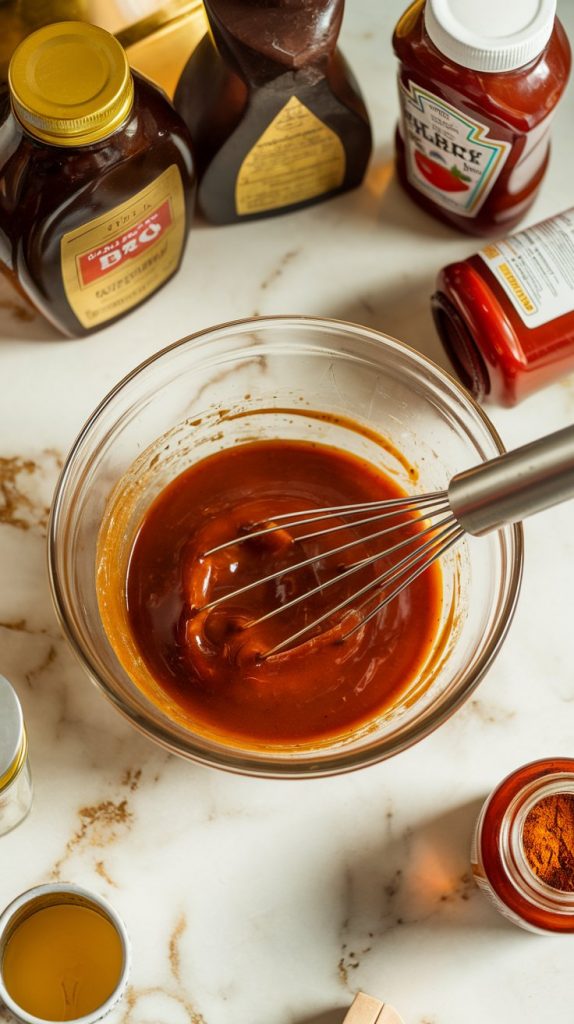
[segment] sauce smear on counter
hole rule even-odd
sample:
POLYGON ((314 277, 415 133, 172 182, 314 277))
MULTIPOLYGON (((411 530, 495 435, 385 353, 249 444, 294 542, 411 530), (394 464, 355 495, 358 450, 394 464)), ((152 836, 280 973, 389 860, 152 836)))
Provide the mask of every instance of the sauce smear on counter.
POLYGON ((365 612, 355 603, 342 619, 340 613, 291 648, 265 658, 270 649, 376 577, 391 563, 385 557, 258 626, 249 625, 255 618, 342 573, 345 569, 421 528, 410 521, 400 535, 366 539, 387 524, 348 525, 342 517, 325 524, 278 529, 261 538, 206 555, 212 549, 261 522, 287 512, 405 496, 397 484, 374 466, 342 450, 305 442, 280 440, 248 443, 216 454, 192 466, 163 490, 147 512, 133 546, 127 577, 128 618, 135 642, 152 676, 166 694, 166 706, 176 703, 196 730, 255 743, 310 744, 365 724, 396 702, 417 676, 432 651, 441 611, 442 587, 439 567, 433 566, 367 624, 340 642, 365 612), (211 610, 201 610, 209 601, 282 568, 283 575, 211 610), (295 563, 359 537, 358 545, 294 573, 295 563), (321 538, 299 539, 324 525, 341 525, 341 530, 321 538))

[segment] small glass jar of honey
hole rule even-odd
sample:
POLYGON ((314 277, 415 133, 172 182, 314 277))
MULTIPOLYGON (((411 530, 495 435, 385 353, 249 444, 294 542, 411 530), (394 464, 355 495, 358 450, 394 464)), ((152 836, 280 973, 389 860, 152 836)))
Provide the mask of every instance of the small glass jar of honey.
POLYGON ((9 67, 9 90, 0 101, 0 260, 38 309, 65 335, 86 335, 122 316, 161 287, 178 270, 193 212, 195 176, 188 129, 160 89, 130 69, 125 52, 114 37, 93 25, 72 21, 47 25, 26 38, 15 51, 9 67))

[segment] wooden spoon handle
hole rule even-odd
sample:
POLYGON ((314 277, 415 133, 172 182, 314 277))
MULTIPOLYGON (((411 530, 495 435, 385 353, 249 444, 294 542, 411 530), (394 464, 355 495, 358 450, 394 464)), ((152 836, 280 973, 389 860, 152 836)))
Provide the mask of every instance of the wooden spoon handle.
POLYGON ((344 1024, 377 1024, 384 1008, 384 1004, 378 1000, 360 991, 356 996, 351 1007, 344 1020, 344 1024))
POLYGON ((361 992, 356 996, 350 1009, 345 1018, 343 1024, 404 1024, 396 1010, 375 998, 361 992))
POLYGON ((376 1024, 405 1024, 395 1009, 388 1004, 384 1004, 381 1015, 377 1019, 376 1024))

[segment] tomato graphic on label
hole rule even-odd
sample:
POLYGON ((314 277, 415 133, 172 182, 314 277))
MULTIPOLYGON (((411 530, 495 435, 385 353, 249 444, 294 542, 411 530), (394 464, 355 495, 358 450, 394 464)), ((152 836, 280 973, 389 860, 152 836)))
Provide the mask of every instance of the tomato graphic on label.
POLYGON ((461 173, 454 164, 450 169, 416 149, 414 155, 416 165, 422 177, 437 189, 447 192, 462 192, 468 190, 471 179, 461 173))

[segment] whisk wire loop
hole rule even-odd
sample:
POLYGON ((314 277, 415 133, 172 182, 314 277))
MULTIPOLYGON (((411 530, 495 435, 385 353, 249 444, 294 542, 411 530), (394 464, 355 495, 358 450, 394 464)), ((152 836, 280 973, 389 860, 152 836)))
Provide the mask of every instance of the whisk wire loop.
MULTIPOLYGON (((341 638, 341 642, 346 640, 371 620, 390 603, 394 600, 433 564, 437 559, 441 557, 455 544, 463 537, 464 531, 455 522, 455 529, 451 529, 450 533, 446 535, 431 557, 427 559, 416 569, 398 586, 380 602, 341 638)), ((358 606, 363 608, 371 599, 367 599, 358 606)))
MULTIPOLYGON (((205 611, 213 609, 224 602, 233 600, 259 586, 270 582, 284 575, 287 571, 292 573, 300 570, 328 557, 340 554, 360 544, 364 544, 408 526, 413 526, 428 519, 428 513, 424 513, 417 517, 412 517, 394 525, 364 536, 360 536, 350 541, 322 553, 312 555, 307 558, 287 567, 283 567, 271 573, 260 579, 251 582, 229 593, 224 594, 210 602, 206 603, 200 610, 205 611)), ((323 536, 323 530, 309 536, 323 536)), ((420 532, 412 536, 420 536, 420 532)), ((204 557, 208 557, 209 553, 205 553, 204 557)), ((376 557, 380 558, 381 554, 376 557)))
MULTIPOLYGON (((275 608, 249 623, 250 626, 256 626, 299 604, 318 593, 326 590, 335 584, 339 583, 360 570, 380 561, 382 557, 388 557, 403 549, 415 541, 419 542, 424 537, 450 522, 455 522, 451 515, 446 518, 416 533, 382 552, 378 552, 352 565, 345 571, 301 594, 287 602, 275 608)), ((379 576, 377 580, 373 581, 373 585, 378 585, 379 576)), ((423 551, 421 547, 419 554, 423 551)))
POLYGON ((423 495, 390 499, 382 499, 370 502, 359 502, 343 505, 301 510, 284 513, 274 516, 274 522, 281 522, 292 516, 301 515, 307 516, 313 514, 319 519, 323 518, 325 513, 337 515, 341 513, 356 511, 364 512, 371 508, 380 507, 388 509, 396 507, 407 508, 415 506, 419 508, 435 499, 444 499, 446 491, 440 491, 428 492, 423 495))
MULTIPOLYGON (((267 658, 289 647, 304 635, 351 605, 355 605, 356 601, 368 593, 381 587, 387 586, 404 575, 405 571, 415 566, 426 553, 433 547, 437 549, 435 554, 421 568, 422 573, 442 552, 439 541, 446 539, 451 532, 458 532, 459 528, 453 516, 452 522, 437 536, 430 539, 415 552, 411 553, 392 567, 370 581, 357 591, 307 624, 271 649, 262 657, 267 658)), ((364 618, 340 640, 345 639, 363 625, 368 620, 364 618)), ((399 591, 395 590, 389 595, 387 603, 395 597, 399 591)), ((375 556, 380 559, 387 551, 375 556)), ((431 528, 435 532, 437 527, 431 528)), ((369 618, 374 617, 370 613, 369 618)))
MULTIPOLYGON (((436 504, 441 506, 445 510, 449 507, 446 492, 438 492, 424 496, 419 502, 415 499, 395 499, 351 505, 331 506, 324 509, 311 509, 281 514, 273 517, 273 524, 256 529, 251 529, 246 533, 215 546, 204 553, 204 557, 208 557, 227 548, 253 540, 276 531, 278 523, 284 523, 286 528, 290 529, 312 523, 317 523, 344 515, 362 514, 369 511, 382 510, 380 518, 396 517, 416 507, 417 511, 436 504), (304 516, 291 522, 285 521, 294 516, 304 516)), ((332 532, 371 521, 371 519, 350 523, 345 523, 329 529, 332 532)), ((309 539, 313 534, 296 538, 299 540, 309 539)), ((321 534, 329 532, 325 529, 321 534)), ((258 527, 259 523, 253 524, 258 527)))
POLYGON ((408 525, 427 524, 389 548, 360 560, 332 578, 253 621, 249 625, 261 623, 381 559, 405 550, 415 541, 419 545, 354 593, 323 613, 261 656, 266 658, 290 647, 305 635, 351 605, 358 609, 368 608, 374 599, 378 602, 339 639, 343 642, 364 626, 467 534, 481 536, 570 498, 574 498, 574 424, 561 430, 457 474, 449 482, 448 489, 411 497, 343 505, 278 514, 265 526, 257 522, 250 531, 213 548, 206 555, 275 532, 281 524, 289 528, 321 523, 344 515, 347 521, 293 539, 308 540, 343 529, 403 516, 401 522, 312 556, 226 594, 204 606, 204 611, 233 599, 263 584, 365 543, 393 533, 408 525), (385 591, 380 601, 375 596, 375 590, 385 591), (367 518, 349 521, 355 515, 367 518))

